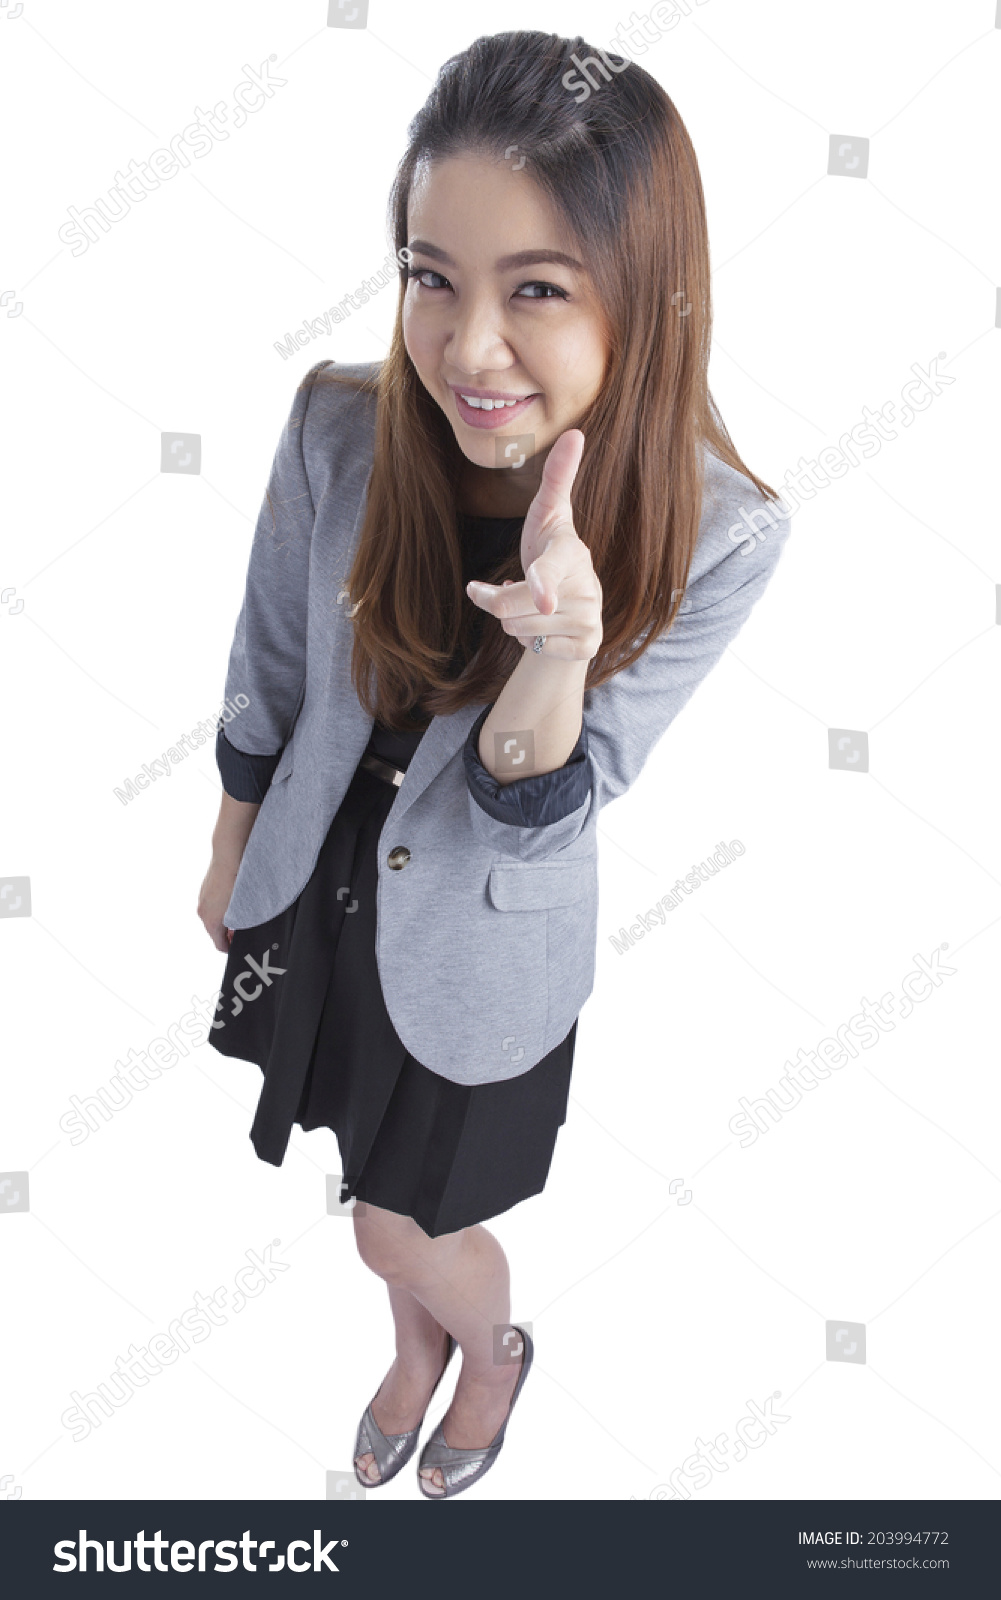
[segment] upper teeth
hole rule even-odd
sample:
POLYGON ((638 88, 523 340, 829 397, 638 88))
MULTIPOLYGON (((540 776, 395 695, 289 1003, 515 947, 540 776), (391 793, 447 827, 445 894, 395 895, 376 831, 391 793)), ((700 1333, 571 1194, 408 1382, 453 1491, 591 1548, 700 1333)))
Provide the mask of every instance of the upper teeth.
POLYGON ((462 395, 463 400, 472 407, 490 410, 520 403, 518 399, 510 400, 491 399, 462 395))

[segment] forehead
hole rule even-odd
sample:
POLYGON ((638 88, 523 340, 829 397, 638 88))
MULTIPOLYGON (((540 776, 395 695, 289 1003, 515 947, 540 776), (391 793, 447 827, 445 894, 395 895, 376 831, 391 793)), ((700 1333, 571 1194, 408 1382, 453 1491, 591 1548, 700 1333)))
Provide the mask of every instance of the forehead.
POLYGON ((444 249, 456 259, 489 261, 528 245, 567 250, 566 226, 562 226, 550 201, 524 169, 513 170, 519 155, 514 150, 510 160, 470 154, 418 165, 408 199, 408 231, 411 239, 417 236, 444 249))

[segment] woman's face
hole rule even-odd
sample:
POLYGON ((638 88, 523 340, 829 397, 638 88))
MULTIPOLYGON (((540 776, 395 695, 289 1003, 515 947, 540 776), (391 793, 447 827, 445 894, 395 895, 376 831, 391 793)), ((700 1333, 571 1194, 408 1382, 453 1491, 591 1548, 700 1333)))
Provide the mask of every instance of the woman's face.
POLYGON ((565 429, 575 426, 601 387, 608 349, 604 320, 579 251, 559 223, 547 199, 524 171, 505 161, 470 156, 453 158, 418 169, 408 202, 409 248, 413 253, 403 312, 403 341, 422 383, 444 411, 464 455, 475 469, 493 469, 504 476, 506 499, 517 499, 523 485, 526 510, 550 447, 565 429), (489 408, 468 403, 483 398, 518 402, 489 408))

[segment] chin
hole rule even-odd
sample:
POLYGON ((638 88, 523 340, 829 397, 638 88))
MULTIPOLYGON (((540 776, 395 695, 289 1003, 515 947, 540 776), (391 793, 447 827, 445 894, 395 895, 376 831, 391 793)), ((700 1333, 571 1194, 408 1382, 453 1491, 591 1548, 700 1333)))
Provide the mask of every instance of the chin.
POLYGON ((473 439, 465 439, 457 429, 453 428, 453 433, 464 457, 473 464, 481 468, 491 470, 500 470, 504 464, 498 460, 496 450, 497 436, 477 437, 473 439))

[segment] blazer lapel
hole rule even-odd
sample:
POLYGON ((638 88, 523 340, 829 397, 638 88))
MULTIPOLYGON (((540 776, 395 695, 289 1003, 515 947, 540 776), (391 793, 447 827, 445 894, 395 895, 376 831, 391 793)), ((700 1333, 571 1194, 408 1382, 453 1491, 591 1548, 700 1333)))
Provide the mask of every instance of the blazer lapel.
POLYGON ((483 704, 473 704, 446 716, 438 715, 433 718, 422 738, 409 764, 390 812, 387 817, 387 824, 397 822, 462 746, 474 721, 483 708, 483 704))

